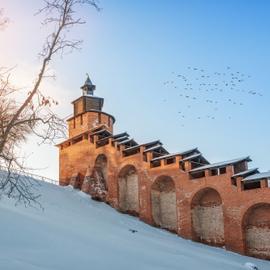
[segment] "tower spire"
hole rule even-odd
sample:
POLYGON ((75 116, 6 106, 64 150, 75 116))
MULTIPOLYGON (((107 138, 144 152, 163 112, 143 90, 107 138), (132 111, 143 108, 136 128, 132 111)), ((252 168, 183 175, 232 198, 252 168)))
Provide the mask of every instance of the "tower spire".
POLYGON ((86 96, 93 96, 94 92, 94 91, 96 88, 96 87, 92 82, 90 79, 89 75, 87 72, 86 75, 87 77, 85 82, 84 84, 81 88, 83 91, 83 95, 86 96))

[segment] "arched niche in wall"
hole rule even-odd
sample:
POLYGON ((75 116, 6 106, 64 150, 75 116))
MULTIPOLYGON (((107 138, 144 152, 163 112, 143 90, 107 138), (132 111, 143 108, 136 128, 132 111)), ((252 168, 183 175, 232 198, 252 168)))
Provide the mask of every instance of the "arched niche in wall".
POLYGON ((91 177, 90 191, 90 195, 91 195, 93 199, 101 200, 105 200, 108 188, 107 187, 107 180, 108 182, 107 175, 108 175, 107 170, 107 157, 103 154, 101 154, 97 156, 93 170, 91 177))
POLYGON ((191 205, 192 225, 193 236, 194 240, 217 246, 224 246, 224 221, 222 205, 222 200, 219 194, 215 189, 211 188, 206 188, 197 192, 193 198, 191 205))
POLYGON ((176 195, 175 186, 174 182, 172 178, 168 176, 161 176, 156 179, 151 188, 151 200, 152 216, 154 221, 156 225, 160 226, 160 227, 175 231, 177 230, 177 220, 176 199, 176 195))
POLYGON ((139 211, 139 191, 138 174, 136 168, 132 165, 126 165, 126 166, 122 168, 118 176, 119 200, 119 207, 121 211, 127 212, 131 214, 137 215, 139 211))
POLYGON ((246 254, 248 255, 266 259, 270 259, 270 204, 266 203, 257 204, 248 209, 243 219, 243 230, 245 245, 246 254))

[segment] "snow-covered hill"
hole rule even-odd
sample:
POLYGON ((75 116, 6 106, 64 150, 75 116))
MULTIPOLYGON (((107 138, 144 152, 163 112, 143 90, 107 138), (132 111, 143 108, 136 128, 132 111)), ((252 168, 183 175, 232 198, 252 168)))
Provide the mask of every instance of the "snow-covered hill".
POLYGON ((102 269, 119 270, 152 270, 167 270, 171 269, 180 270, 218 270, 235 270, 246 269, 244 265, 247 262, 255 263, 259 269, 270 270, 270 262, 238 255, 218 248, 214 248, 182 239, 171 233, 146 225, 135 218, 119 213, 104 203, 95 202, 83 193, 68 187, 60 187, 46 183, 41 183, 40 193, 42 194, 41 203, 45 209, 26 208, 21 205, 16 207, 11 199, 4 198, 0 199, 0 270, 7 270, 87 270, 91 269, 96 270, 102 269))

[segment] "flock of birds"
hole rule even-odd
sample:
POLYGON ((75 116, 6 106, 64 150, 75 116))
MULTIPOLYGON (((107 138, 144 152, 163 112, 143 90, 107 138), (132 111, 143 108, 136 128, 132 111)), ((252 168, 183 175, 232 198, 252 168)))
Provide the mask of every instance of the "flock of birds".
MULTIPOLYGON (((185 106, 181 108, 181 111, 178 111, 179 117, 183 120, 191 117, 190 111, 186 111, 186 109, 191 109, 200 103, 200 106, 205 105, 203 112, 193 118, 197 120, 207 119, 214 120, 218 118, 217 115, 218 111, 222 108, 226 111, 222 113, 229 121, 233 118, 229 113, 232 109, 228 107, 229 105, 243 107, 244 103, 243 98, 245 94, 254 97, 264 97, 261 92, 253 90, 246 90, 245 82, 252 77, 239 71, 233 71, 231 67, 228 66, 224 72, 209 72, 204 69, 188 66, 186 72, 188 74, 179 74, 175 72, 171 72, 172 79, 163 82, 163 86, 169 89, 177 91, 176 94, 181 98, 185 100, 185 106)), ((164 97, 163 102, 167 102, 169 100, 164 97)), ((198 113, 196 108, 193 112, 198 113)))

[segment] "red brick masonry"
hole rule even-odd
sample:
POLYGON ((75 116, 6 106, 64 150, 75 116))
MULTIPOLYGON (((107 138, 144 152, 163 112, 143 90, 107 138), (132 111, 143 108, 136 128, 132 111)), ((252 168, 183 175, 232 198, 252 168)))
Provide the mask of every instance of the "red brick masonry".
POLYGON ((60 185, 71 185, 88 193, 95 199, 106 202, 119 211, 136 215, 143 221, 149 224, 170 230, 185 238, 217 246, 224 246, 228 249, 239 253, 270 260, 270 190, 267 177, 254 181, 244 181, 246 176, 257 172, 248 171, 248 157, 207 167, 208 162, 197 149, 171 155, 163 147, 159 141, 141 145, 130 139, 127 133, 113 135, 113 129, 114 117, 101 111, 89 110, 74 116, 68 120, 69 126, 69 139, 58 145, 60 158, 60 185))

